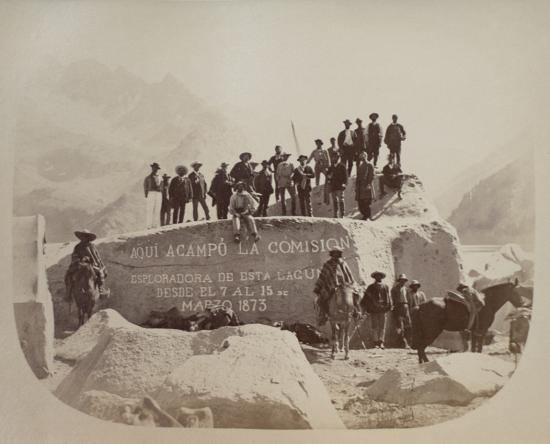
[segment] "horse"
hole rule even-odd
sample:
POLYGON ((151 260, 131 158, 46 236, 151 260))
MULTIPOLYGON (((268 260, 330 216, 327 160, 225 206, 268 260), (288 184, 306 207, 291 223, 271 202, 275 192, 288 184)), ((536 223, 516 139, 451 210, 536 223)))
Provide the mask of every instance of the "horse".
POLYGON ((343 348, 345 352, 344 360, 349 360, 350 329, 356 308, 354 302, 354 287, 347 285, 337 287, 328 302, 328 319, 330 323, 332 332, 331 339, 332 350, 330 358, 335 359, 337 347, 341 352, 343 348))
POLYGON ((85 260, 80 260, 77 265, 74 273, 73 282, 71 286, 71 295, 77 307, 78 315, 78 327, 82 326, 85 322, 85 321, 91 317, 93 309, 100 295, 96 280, 97 280, 96 272, 91 264, 85 260))
MULTIPOLYGON (((412 330, 412 348, 417 350, 419 363, 428 362, 425 350, 440 334, 443 330, 460 332, 464 332, 468 327, 470 317, 468 309, 464 304, 447 298, 434 298, 422 304, 411 312, 412 330)), ((521 297, 516 291, 517 281, 513 283, 507 283, 490 287, 482 291, 485 296, 485 304, 478 313, 473 329, 472 340, 472 351, 481 352, 483 341, 488 329, 493 322, 495 314, 505 302, 510 301, 513 305, 520 306, 522 302, 521 297)))

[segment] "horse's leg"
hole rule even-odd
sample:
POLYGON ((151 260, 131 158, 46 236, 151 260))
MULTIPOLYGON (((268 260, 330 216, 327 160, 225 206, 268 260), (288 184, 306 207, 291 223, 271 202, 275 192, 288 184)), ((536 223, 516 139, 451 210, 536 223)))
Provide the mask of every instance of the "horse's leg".
POLYGON ((345 324, 343 323, 339 323, 338 340, 338 347, 340 352, 342 352, 344 347, 345 324))
POLYGON ((332 332, 331 339, 332 345, 331 358, 334 359, 335 359, 336 349, 336 337, 337 333, 336 328, 336 324, 333 322, 331 322, 331 328, 332 332))
POLYGON ((344 346, 345 354, 344 359, 347 360, 349 359, 349 344, 350 340, 349 329, 351 324, 348 320, 345 324, 344 335, 344 346))

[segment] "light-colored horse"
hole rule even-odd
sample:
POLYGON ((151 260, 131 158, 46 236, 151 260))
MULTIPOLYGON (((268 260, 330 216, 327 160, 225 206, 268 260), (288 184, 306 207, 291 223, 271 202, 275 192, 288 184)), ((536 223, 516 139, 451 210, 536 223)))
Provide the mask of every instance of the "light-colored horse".
POLYGON ((328 305, 328 317, 332 330, 331 343, 332 347, 331 358, 334 359, 337 351, 337 345, 339 351, 345 350, 344 359, 349 359, 350 330, 352 323, 355 308, 354 303, 354 287, 346 285, 342 287, 337 287, 330 299, 328 305))

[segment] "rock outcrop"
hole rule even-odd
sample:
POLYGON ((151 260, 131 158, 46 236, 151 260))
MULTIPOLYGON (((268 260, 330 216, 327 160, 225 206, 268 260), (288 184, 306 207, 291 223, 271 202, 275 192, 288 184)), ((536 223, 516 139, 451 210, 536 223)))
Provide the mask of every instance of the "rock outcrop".
POLYGON ((344 428, 324 387, 307 361, 296 338, 292 334, 272 327, 257 325, 226 327, 214 331, 186 332, 174 330, 148 329, 135 326, 105 312, 99 312, 88 321, 95 327, 77 333, 65 342, 65 353, 76 348, 80 341, 84 350, 96 343, 86 356, 76 355, 79 360, 71 372, 60 384, 54 393, 62 401, 88 414, 111 421, 122 422, 120 413, 125 405, 134 406, 144 396, 153 396, 164 410, 176 417, 181 407, 194 408, 208 407, 213 411, 215 427, 239 428, 344 428))
POLYGON ((514 370, 514 364, 489 355, 469 353, 459 353, 449 355, 421 365, 408 368, 398 368, 389 370, 367 390, 369 398, 379 401, 395 403, 405 405, 435 403, 454 405, 465 405, 471 402, 476 397, 488 397, 494 395, 508 380, 514 370))

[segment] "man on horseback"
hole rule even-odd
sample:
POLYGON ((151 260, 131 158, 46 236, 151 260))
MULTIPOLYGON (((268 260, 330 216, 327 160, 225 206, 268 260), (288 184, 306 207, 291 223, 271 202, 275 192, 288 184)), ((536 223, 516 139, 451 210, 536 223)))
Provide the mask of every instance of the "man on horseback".
MULTIPOLYGON (((327 322, 328 318, 329 300, 334 294, 337 288, 346 285, 354 285, 355 281, 349 267, 343 258, 343 250, 339 248, 333 248, 329 253, 330 258, 323 266, 319 277, 314 288, 314 292, 317 296, 315 302, 319 310, 318 325, 321 326, 327 322)), ((361 312, 355 297, 354 304, 358 313, 361 312)))
POLYGON ((86 261, 91 264, 96 274, 96 284, 101 296, 105 294, 104 283, 107 273, 106 268, 96 247, 93 243, 97 236, 86 229, 81 231, 75 231, 75 235, 80 241, 74 248, 71 258, 71 262, 65 276, 66 296, 66 301, 72 301, 72 286, 74 282, 75 274, 81 261, 86 261))

